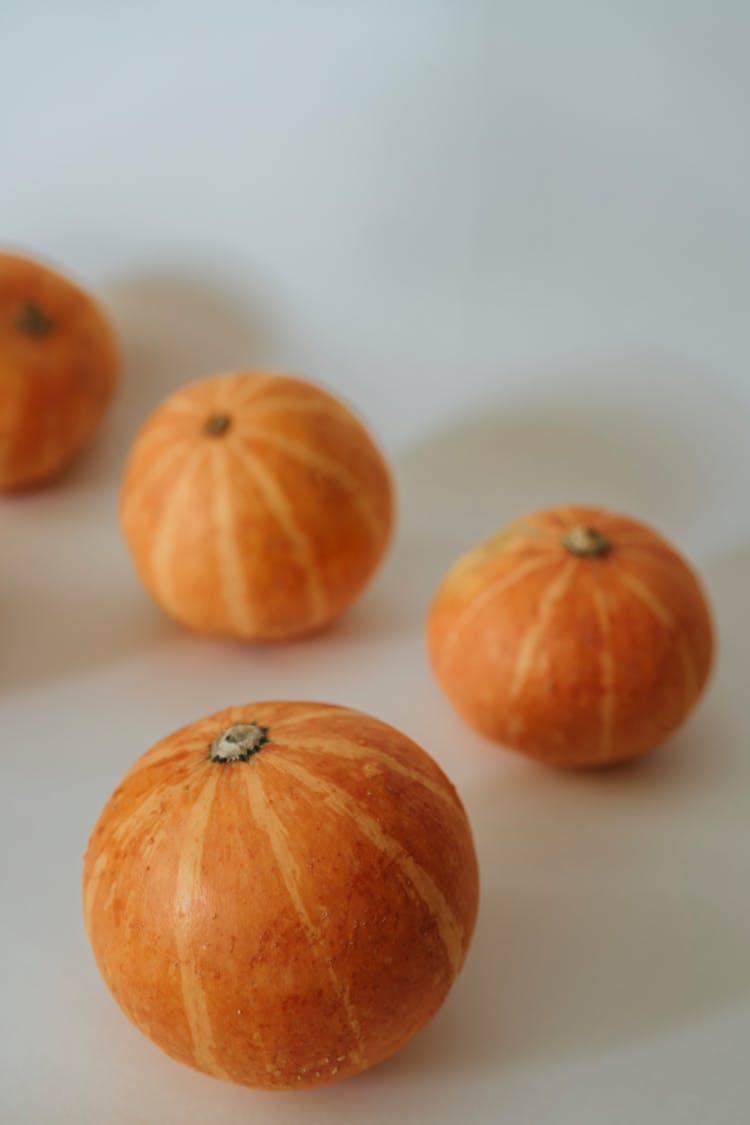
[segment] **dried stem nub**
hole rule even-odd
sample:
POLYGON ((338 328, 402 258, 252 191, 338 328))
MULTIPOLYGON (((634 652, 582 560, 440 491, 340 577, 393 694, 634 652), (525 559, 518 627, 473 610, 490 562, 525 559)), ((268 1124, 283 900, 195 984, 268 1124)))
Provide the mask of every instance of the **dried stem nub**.
POLYGON ((221 436, 227 432, 231 425, 231 418, 225 414, 216 414, 210 416, 206 421, 204 425, 204 429, 207 434, 217 437, 221 436))
POLYGON ((45 337, 52 331, 54 324, 39 305, 30 300, 23 304, 14 321, 15 326, 21 331, 33 337, 45 337))
POLYGON ((262 746, 268 742, 268 730, 253 722, 235 724, 223 732, 210 744, 210 759, 215 762, 224 763, 236 761, 247 761, 260 750, 262 746))
POLYGON ((563 537, 563 545, 573 554, 580 557, 600 557, 606 555, 610 549, 610 543, 597 529, 587 526, 581 525, 573 528, 563 537))

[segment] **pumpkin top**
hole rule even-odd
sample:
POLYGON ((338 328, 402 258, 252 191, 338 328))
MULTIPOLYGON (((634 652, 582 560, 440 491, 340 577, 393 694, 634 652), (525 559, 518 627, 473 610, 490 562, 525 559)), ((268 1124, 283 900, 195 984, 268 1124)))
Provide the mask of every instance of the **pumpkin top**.
POLYGON ((231 416, 225 414, 212 414, 206 420, 204 426, 204 433, 218 437, 223 435, 230 429, 232 422, 231 416))
POLYGON ((289 640, 313 633, 340 615, 360 592, 387 548, 393 520, 393 492, 388 467, 365 427, 351 410, 332 395, 309 381, 279 372, 242 370, 205 377, 179 388, 149 416, 133 444, 123 478, 120 507, 122 527, 145 585, 164 609, 183 624, 198 631, 253 640, 289 640))
POLYGON ((22 303, 14 321, 15 327, 22 332, 33 337, 43 337, 48 335, 55 327, 54 323, 40 305, 31 299, 22 303))
POLYGON ((659 533, 632 518, 593 507, 566 506, 529 513, 473 549, 455 564, 438 590, 429 613, 428 642, 435 673, 459 711, 484 734, 540 760, 566 766, 601 765, 645 753, 664 740, 685 717, 706 684, 712 663, 713 631, 710 610, 699 579, 686 560, 659 533))
POLYGON ((38 382, 50 382, 66 387, 71 394, 80 394, 97 402, 107 400, 116 381, 118 364, 116 344, 108 322, 98 304, 88 293, 67 277, 32 259, 0 251, 0 361, 7 394, 18 379, 25 383, 31 376, 38 382))
POLYGON ((211 743, 210 756, 212 761, 217 762, 248 761, 268 740, 268 729, 260 726, 256 723, 234 723, 211 743))
POLYGON ((102 973, 125 1014, 170 1055, 217 1077, 267 1088, 299 1088, 344 1078, 391 1055, 434 1014, 464 961, 474 927, 478 897, 478 872, 470 828, 458 795, 435 761, 404 735, 373 717, 331 704, 267 700, 233 707, 196 721, 166 737, 133 764, 106 805, 91 836, 84 861, 84 911, 88 933, 102 973))
POLYGON ((579 557, 599 557, 608 553, 611 546, 609 540, 599 531, 594 527, 583 525, 575 525, 563 538, 563 544, 569 552, 579 557))
POLYGON ((38 261, 0 250, 0 429, 0 494, 38 486, 54 478, 86 444, 105 410, 118 379, 119 360, 116 342, 106 316, 92 297, 77 284, 38 261))

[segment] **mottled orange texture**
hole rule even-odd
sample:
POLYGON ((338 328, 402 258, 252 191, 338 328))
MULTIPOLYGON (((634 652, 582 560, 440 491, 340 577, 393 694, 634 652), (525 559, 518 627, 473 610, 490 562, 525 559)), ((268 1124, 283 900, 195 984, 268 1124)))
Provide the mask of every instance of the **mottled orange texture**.
POLYGON ((230 708, 187 726, 158 743, 133 765, 107 803, 92 834, 84 860, 83 894, 86 926, 98 965, 118 1004, 137 1027, 174 1058, 214 1076, 259 1088, 290 1089, 323 1084, 354 1074, 392 1055, 430 1020, 444 1000, 464 960, 475 923, 478 895, 477 863, 468 821, 455 789, 430 756, 400 732, 378 720, 343 707, 316 703, 266 702, 230 708), (217 740, 244 725, 262 734, 246 760, 215 761, 217 740))
POLYGON ((643 754, 661 744, 687 717, 704 688, 712 665, 713 631, 710 611, 701 584, 691 567, 659 534, 635 520, 596 508, 571 506, 535 512, 509 525, 463 557, 446 576, 431 606, 428 622, 428 647, 435 675, 460 714, 483 734, 532 757, 556 766, 602 766, 643 754))
POLYGON ((179 389, 151 415, 136 438, 124 476, 120 508, 123 531, 144 584, 163 609, 183 625, 198 632, 254 640, 288 640, 317 631, 342 614, 363 590, 383 555, 390 539, 393 516, 392 485, 387 465, 363 425, 334 396, 302 379, 275 373, 241 372, 208 377, 179 389))
POLYGON ((76 456, 96 430, 116 385, 118 374, 118 354, 113 334, 101 309, 85 291, 38 262, 14 254, 0 253, 0 492, 18 491, 41 485, 58 475, 76 456))

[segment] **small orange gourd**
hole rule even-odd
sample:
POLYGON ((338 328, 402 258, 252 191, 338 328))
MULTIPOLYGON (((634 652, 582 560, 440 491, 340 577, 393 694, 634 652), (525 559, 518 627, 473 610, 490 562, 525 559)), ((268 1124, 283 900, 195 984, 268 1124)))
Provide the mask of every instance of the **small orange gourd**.
POLYGON ((0 253, 0 492, 12 492, 41 485, 61 472, 85 445, 100 422, 118 379, 118 354, 112 331, 100 308, 87 293, 67 279, 34 260, 7 253, 0 253))
POLYGON ((123 530, 142 580, 164 610, 185 626, 199 632, 253 640, 288 640, 316 631, 338 617, 362 591, 386 549, 392 526, 392 488, 387 466, 364 427, 334 396, 301 379, 274 373, 242 372, 204 378, 177 391, 152 414, 135 440, 123 481, 120 512, 123 530))
POLYGON ((451 783, 426 753, 394 728, 358 712, 331 705, 283 702, 232 707, 181 729, 154 746, 133 765, 107 803, 90 838, 84 861, 83 893, 86 926, 98 965, 118 1004, 137 1027, 174 1058, 214 1076, 252 1086, 283 1090, 318 1085, 354 1074, 393 1054, 437 1012, 464 960, 475 923, 478 890, 476 857, 465 812, 451 783))
POLYGON ((428 618, 428 647, 436 677, 461 715, 483 734, 543 762, 560 766, 600 766, 642 755, 662 743, 688 716, 705 686, 712 663, 713 633, 711 614, 700 582, 686 561, 656 532, 632 519, 591 507, 564 507, 537 512, 515 522, 468 553, 450 571, 437 592, 428 618))

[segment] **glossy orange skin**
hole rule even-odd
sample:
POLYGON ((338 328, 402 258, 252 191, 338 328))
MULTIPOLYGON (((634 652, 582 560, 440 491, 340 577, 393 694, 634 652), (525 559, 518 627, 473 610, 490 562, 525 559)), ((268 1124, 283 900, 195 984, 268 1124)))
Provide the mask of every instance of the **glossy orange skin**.
POLYGON ((39 486, 59 474, 90 440, 104 413, 118 379, 118 353, 112 331, 101 309, 85 291, 38 262, 12 254, 0 253, 0 492, 10 492, 39 486))
POLYGON ((428 617, 428 648, 436 677, 460 714, 481 733, 542 762, 558 766, 603 766, 644 754, 663 742, 685 720, 704 688, 711 668, 714 643, 711 614, 700 582, 686 561, 656 532, 630 518, 589 507, 561 507, 533 513, 513 523, 463 557, 442 581, 428 617), (563 537, 575 527, 593 527, 610 543, 610 552, 598 557, 576 557, 562 544, 563 537))
POLYGON ((147 421, 134 443, 123 481, 120 512, 123 531, 144 584, 163 609, 183 625, 198 632, 252 640, 291 640, 318 630, 342 614, 363 590, 389 543, 393 518, 393 496, 389 470, 365 428, 334 396, 299 378, 262 371, 212 376, 187 385, 166 400, 147 421))
POLYGON ((291 1089, 324 1084, 368 1068, 394 1053, 437 1012, 463 962, 476 920, 479 878, 470 828, 454 788, 433 760, 408 738, 383 722, 346 708, 322 704, 280 702, 232 707, 181 729, 155 745, 134 764, 108 801, 90 838, 84 862, 83 895, 87 931, 101 972, 124 1014, 172 1057, 218 1078, 269 1089, 291 1089), (249 760, 217 763, 209 757, 211 742, 236 723, 257 723, 269 739, 249 760))

